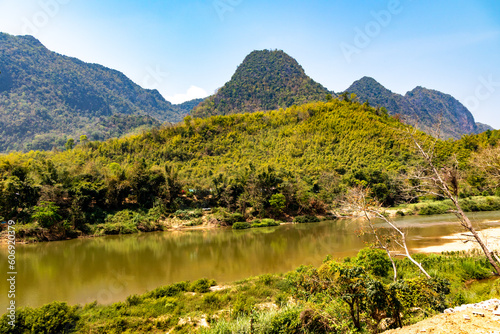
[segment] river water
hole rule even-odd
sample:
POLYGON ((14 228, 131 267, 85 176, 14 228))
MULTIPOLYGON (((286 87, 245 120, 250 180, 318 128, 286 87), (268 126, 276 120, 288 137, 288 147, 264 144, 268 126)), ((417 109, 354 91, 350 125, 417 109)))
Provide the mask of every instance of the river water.
MULTIPOLYGON (((17 307, 26 306, 38 307, 53 301, 64 301, 70 304, 83 304, 94 301, 105 304, 123 300, 131 294, 141 294, 156 287, 180 281, 204 278, 214 279, 220 284, 266 273, 284 273, 302 265, 319 265, 327 255, 340 259, 354 254, 373 240, 370 234, 360 234, 361 222, 349 219, 311 224, 297 224, 240 231, 225 229, 172 232, 160 232, 121 236, 114 236, 25 245, 17 245, 16 254, 17 266, 16 301, 17 307)), ((441 237, 462 231, 451 214, 425 217, 407 217, 398 219, 396 223, 407 228, 410 248, 418 248, 446 243, 441 237)), ((479 228, 500 227, 500 212, 471 213, 479 228)), ((0 308, 4 311, 8 301, 6 280, 2 279, 0 301, 0 308)), ((6 262, 2 260, 0 268, 6 277, 8 271, 6 262)), ((2 248, 2 257, 6 259, 6 249, 2 248)))

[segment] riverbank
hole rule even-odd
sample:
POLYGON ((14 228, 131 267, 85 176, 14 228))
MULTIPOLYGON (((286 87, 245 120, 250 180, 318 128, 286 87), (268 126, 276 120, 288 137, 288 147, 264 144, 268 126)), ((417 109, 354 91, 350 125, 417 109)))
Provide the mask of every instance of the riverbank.
MULTIPOLYGON (((17 243, 28 243, 67 240, 77 238, 82 238, 161 231, 173 231, 199 229, 213 229, 221 227, 230 227, 237 223, 248 223, 256 227, 261 219, 253 217, 246 217, 237 212, 230 212, 223 208, 211 208, 209 209, 199 209, 179 210, 173 213, 167 213, 153 208, 147 212, 128 210, 124 210, 109 214, 103 219, 101 223, 93 224, 88 223, 81 226, 73 226, 67 222, 59 223, 49 227, 43 227, 37 222, 16 225, 17 243)), ((408 216, 425 216, 449 213, 452 208, 450 201, 425 201, 420 203, 399 205, 398 207, 382 209, 382 213, 389 217, 394 218, 408 216)), ((492 196, 485 197, 472 197, 459 200, 465 212, 479 212, 500 210, 500 197, 492 196)), ((339 209, 328 214, 303 216, 281 215, 277 221, 281 223, 309 223, 340 218, 350 219, 354 216, 362 216, 364 215, 350 212, 348 217, 342 214, 343 210, 339 209)), ((0 244, 6 243, 7 234, 3 230, 0 234, 0 244)), ((449 245, 461 250, 457 245, 449 245)), ((432 249, 427 252, 437 252, 432 249)))
MULTIPOLYGON (((500 297, 500 280, 486 279, 492 275, 487 263, 482 257, 473 254, 419 255, 427 270, 433 273, 434 280, 423 279, 416 268, 403 259, 396 260, 399 276, 405 278, 394 285, 391 278, 391 266, 383 251, 365 250, 343 262, 325 260, 319 267, 302 266, 285 274, 267 274, 222 284, 209 279, 200 279, 190 282, 185 281, 158 287, 145 293, 130 295, 119 302, 105 305, 90 301, 84 305, 71 306, 57 301, 38 308, 21 308, 17 310, 16 330, 59 332, 64 328, 71 333, 116 333, 120 332, 177 333, 278 333, 284 331, 297 334, 306 332, 321 333, 339 332, 346 333, 371 333, 394 327, 396 319, 391 300, 398 299, 397 315, 404 326, 409 326, 428 317, 438 314, 446 308, 500 297), (363 297, 359 304, 360 310, 359 327, 352 320, 348 300, 343 298, 345 290, 334 289, 339 284, 344 284, 346 288, 356 289, 363 297), (343 272, 340 268, 356 275, 356 282, 338 280, 343 272), (367 289, 374 293, 383 300, 368 298, 367 289)), ((6 314, 0 320, 0 333, 8 333, 6 314)), ((426 321, 416 328, 430 330, 426 321)), ((405 328, 394 333, 415 333, 405 328)))
MULTIPOLYGON (((457 252, 455 251, 466 252, 480 250, 480 246, 475 242, 473 237, 468 233, 458 233, 448 236, 441 237, 442 240, 450 241, 440 245, 418 248, 413 249, 415 252, 426 253, 457 252)), ((478 232, 480 236, 490 250, 500 250, 500 226, 495 228, 488 228, 479 232, 478 232)))

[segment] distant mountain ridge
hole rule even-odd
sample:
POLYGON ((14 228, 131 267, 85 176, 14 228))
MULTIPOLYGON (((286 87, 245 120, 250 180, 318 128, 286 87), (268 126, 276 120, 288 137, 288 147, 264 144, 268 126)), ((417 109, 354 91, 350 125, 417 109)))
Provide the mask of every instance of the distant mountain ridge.
MULTIPOLYGON (((264 51, 255 51, 248 55, 229 81, 213 95, 206 99, 190 113, 195 117, 205 117, 275 109, 303 104, 310 101, 322 101, 329 94, 335 97, 335 93, 331 92, 307 76, 297 61, 282 51, 264 51)), ((372 78, 364 77, 351 85, 345 92, 355 93, 361 102, 367 101, 372 105, 386 108, 391 115, 399 115, 405 122, 416 126, 423 131, 433 134, 440 123, 440 137, 459 139, 464 134, 480 133, 492 128, 487 125, 476 123, 470 111, 457 100, 450 95, 421 87, 417 87, 404 96, 392 92, 372 78)))
POLYGON ((346 91, 350 93, 354 93, 361 102, 367 101, 373 106, 385 107, 391 115, 400 115, 405 122, 416 126, 423 131, 432 134, 436 128, 437 124, 441 123, 441 135, 447 138, 453 138, 458 139, 464 134, 469 134, 480 133, 492 128, 487 125, 475 122, 474 118, 468 109, 452 96, 438 91, 424 88, 419 86, 404 95, 397 94, 389 90, 372 78, 368 77, 365 77, 353 83, 346 91))
POLYGON ((328 94, 336 95, 310 78, 296 60, 282 51, 261 50, 250 53, 239 66, 229 82, 228 82, 213 95, 209 97, 190 113, 195 117, 206 117, 214 115, 225 115, 237 113, 262 111, 289 107, 293 105, 298 105, 314 101, 325 101, 328 94))
MULTIPOLYGON (((309 77, 297 61, 282 51, 261 50, 250 53, 238 67, 231 79, 213 95, 205 99, 198 99, 175 105, 165 100, 157 90, 143 89, 120 72, 95 64, 91 64, 47 50, 36 38, 29 36, 14 36, 0 32, 0 151, 62 148, 68 137, 78 140, 81 135, 86 135, 89 140, 104 140, 146 130, 166 122, 175 123, 181 121, 185 115, 190 114, 195 117, 204 117, 280 109, 315 101, 325 101, 337 95, 309 77)), ((492 127, 475 122, 471 113, 458 101, 451 96, 434 90, 418 87, 403 96, 392 92, 372 78, 364 77, 351 85, 346 91, 356 94, 360 102, 368 101, 372 106, 386 107, 391 115, 400 115, 403 120, 430 134, 440 121, 442 133, 446 138, 459 138, 464 134, 484 132, 492 127)))
POLYGON ((0 123, 2 139, 0 143, 0 151, 36 149, 50 149, 54 146, 59 146, 70 136, 78 139, 80 135, 87 135, 90 140, 101 140, 157 126, 163 122, 179 122, 189 110, 172 104, 164 99, 158 91, 143 89, 120 72, 100 65, 85 63, 75 58, 60 55, 47 49, 36 38, 29 36, 13 36, 0 32, 0 123))

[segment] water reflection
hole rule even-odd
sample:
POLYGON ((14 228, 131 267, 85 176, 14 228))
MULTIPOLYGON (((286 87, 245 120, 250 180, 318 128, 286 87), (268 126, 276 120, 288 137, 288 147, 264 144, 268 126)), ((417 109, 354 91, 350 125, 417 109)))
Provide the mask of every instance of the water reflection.
MULTIPOLYGON (((169 283, 185 280, 195 280, 203 277, 212 278, 220 282, 228 282, 265 273, 287 272, 302 264, 318 265, 329 254, 336 258, 350 257, 372 240, 369 234, 359 235, 360 221, 343 220, 314 224, 290 225, 241 231, 234 231, 230 229, 203 231, 166 232, 76 240, 28 245, 17 245, 18 276, 16 301, 19 306, 29 305, 38 306, 55 300, 66 301, 71 304, 84 303, 96 300, 102 303, 109 303, 125 299, 130 294, 141 293, 169 283)), ((454 220, 452 216, 414 217, 399 219, 398 223, 409 228, 411 248, 435 245, 443 242, 439 237, 461 231, 457 224, 449 224, 454 220)), ((499 219, 500 212, 475 214, 477 220, 499 219)), ((1 294, 0 305, 2 309, 7 306, 6 292, 1 294)), ((1 262, 2 270, 6 273, 5 263, 1 262)), ((2 282, 2 291, 5 291, 6 283, 2 282)))

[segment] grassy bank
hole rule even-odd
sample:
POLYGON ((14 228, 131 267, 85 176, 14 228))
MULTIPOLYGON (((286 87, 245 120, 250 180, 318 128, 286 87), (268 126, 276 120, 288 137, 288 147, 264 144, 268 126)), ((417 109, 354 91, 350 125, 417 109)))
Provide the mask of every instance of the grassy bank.
MULTIPOLYGON (((455 208, 451 200, 446 199, 441 201, 431 200, 424 200, 419 203, 401 205, 391 209, 396 211, 398 215, 432 215, 443 214, 452 212, 455 208)), ((458 201, 465 212, 472 212, 495 211, 500 210, 500 197, 496 196, 474 196, 476 197, 463 198, 458 201)))
POLYGON ((215 282, 204 278, 194 282, 183 282, 161 287, 141 295, 130 295, 125 301, 109 305, 88 304, 84 306, 69 306, 63 303, 55 302, 36 309, 25 308, 18 311, 15 329, 9 328, 6 314, 0 320, 0 333, 166 333, 356 333, 372 333, 384 328, 395 327, 400 320, 402 324, 410 324, 437 313, 448 307, 500 297, 500 280, 492 279, 489 264, 476 253, 454 253, 439 255, 415 255, 433 278, 428 280, 419 275, 414 266, 407 260, 397 260, 399 280, 393 283, 391 265, 382 251, 364 249, 355 257, 338 262, 327 259, 319 268, 302 266, 287 274, 259 276, 217 287, 215 282), (359 318, 353 320, 352 308, 359 313, 359 318))

